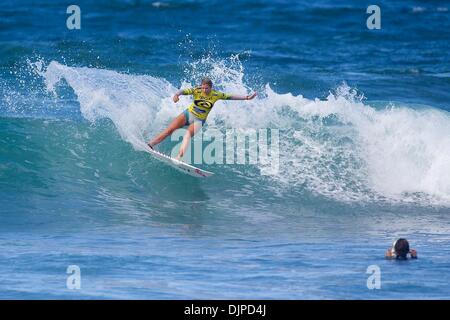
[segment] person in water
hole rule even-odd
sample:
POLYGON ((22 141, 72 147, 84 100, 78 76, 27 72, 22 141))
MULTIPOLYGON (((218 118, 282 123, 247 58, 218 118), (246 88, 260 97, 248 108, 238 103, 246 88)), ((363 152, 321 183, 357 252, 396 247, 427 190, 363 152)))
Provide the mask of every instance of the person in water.
POLYGON ((399 259, 404 260, 408 259, 408 255, 409 255, 411 259, 417 259, 417 251, 413 249, 410 250, 409 244, 407 240, 402 238, 400 238, 394 242, 392 247, 388 249, 385 255, 386 259, 399 259))
POLYGON ((147 144, 151 149, 170 135, 177 129, 186 126, 188 126, 186 134, 184 136, 178 155, 176 159, 180 160, 183 156, 189 144, 191 137, 195 135, 204 124, 209 113, 213 107, 214 103, 219 100, 251 100, 256 96, 256 92, 247 96, 232 95, 223 93, 212 89, 213 85, 211 80, 208 78, 204 78, 201 83, 201 86, 182 90, 178 90, 172 98, 175 103, 179 101, 179 95, 193 95, 194 100, 192 104, 187 107, 183 112, 174 119, 168 127, 147 143, 147 144))

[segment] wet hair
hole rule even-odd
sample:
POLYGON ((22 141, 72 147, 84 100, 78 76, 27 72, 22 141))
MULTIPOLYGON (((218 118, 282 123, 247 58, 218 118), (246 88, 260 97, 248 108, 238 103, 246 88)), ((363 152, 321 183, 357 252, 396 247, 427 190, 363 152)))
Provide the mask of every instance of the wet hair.
POLYGON ((394 245, 394 249, 396 254, 397 259, 407 259, 407 254, 410 252, 408 240, 401 238, 397 240, 394 245))
POLYGON ((210 87, 212 88, 213 85, 212 80, 206 77, 204 79, 203 77, 201 84, 206 84, 210 87))

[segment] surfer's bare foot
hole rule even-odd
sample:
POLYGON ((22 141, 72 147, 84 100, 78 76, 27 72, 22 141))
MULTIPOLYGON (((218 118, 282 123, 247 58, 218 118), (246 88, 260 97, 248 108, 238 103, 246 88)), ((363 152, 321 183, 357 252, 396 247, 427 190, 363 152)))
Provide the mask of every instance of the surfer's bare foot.
POLYGON ((181 155, 177 155, 175 158, 176 160, 181 161, 182 156, 181 155))
POLYGON ((147 143, 147 144, 150 148, 150 149, 154 150, 153 146, 149 143, 151 142, 147 143))

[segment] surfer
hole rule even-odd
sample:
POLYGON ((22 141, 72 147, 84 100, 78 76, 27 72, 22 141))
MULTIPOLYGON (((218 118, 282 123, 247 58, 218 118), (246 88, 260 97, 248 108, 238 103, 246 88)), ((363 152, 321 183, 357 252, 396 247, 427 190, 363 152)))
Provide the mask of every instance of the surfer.
POLYGON ((188 126, 186 134, 185 134, 178 154, 176 158, 178 161, 182 158, 188 146, 191 137, 195 135, 204 124, 208 115, 216 101, 221 100, 251 100, 256 96, 256 92, 250 95, 245 96, 226 94, 212 89, 213 85, 211 80, 208 78, 203 78, 201 84, 201 86, 177 91, 173 97, 175 103, 179 101, 179 95, 193 95, 194 101, 179 115, 174 119, 168 127, 147 143, 151 149, 170 135, 177 129, 186 126, 188 126))
POLYGON ((393 243, 392 248, 389 248, 384 256, 388 259, 398 259, 405 260, 409 257, 407 256, 409 255, 411 259, 417 259, 417 251, 414 249, 410 249, 409 247, 409 243, 406 239, 400 238, 393 243))

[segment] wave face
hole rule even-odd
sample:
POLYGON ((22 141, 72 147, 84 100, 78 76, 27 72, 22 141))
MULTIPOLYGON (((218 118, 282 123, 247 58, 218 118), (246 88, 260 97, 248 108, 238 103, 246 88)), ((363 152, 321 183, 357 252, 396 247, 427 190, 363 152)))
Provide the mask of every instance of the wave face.
MULTIPOLYGON (((328 198, 341 202, 398 202, 450 206, 450 117, 448 112, 430 107, 390 103, 367 102, 361 94, 344 83, 322 100, 317 99, 311 100, 299 95, 276 93, 267 83, 257 99, 248 102, 228 101, 217 103, 208 120, 205 135, 212 129, 224 132, 231 127, 239 130, 268 128, 279 131, 280 164, 278 170, 268 175, 262 175, 263 165, 258 163, 242 167, 229 164, 206 166, 211 170, 233 176, 249 174, 268 188, 286 194, 297 193, 328 198)), ((65 88, 71 89, 79 105, 79 111, 84 119, 93 124, 106 119, 112 123, 120 138, 117 142, 111 141, 112 147, 121 142, 127 142, 136 152, 145 149, 145 141, 158 132, 190 102, 189 97, 182 97, 181 102, 176 105, 170 100, 177 87, 162 78, 119 73, 115 71, 83 67, 71 67, 52 61, 46 66, 34 63, 35 70, 44 80, 47 91, 58 99, 58 92, 65 88)), ((233 56, 229 59, 218 61, 208 57, 191 66, 188 76, 195 77, 199 73, 198 66, 210 66, 210 76, 218 88, 226 92, 249 93, 251 88, 244 84, 244 71, 238 57, 233 56)), ((71 141, 75 138, 67 132, 61 132, 61 138, 71 141)), ((185 87, 196 84, 183 81, 180 86, 185 87)), ((170 143, 163 144, 163 150, 170 150, 170 143)))

